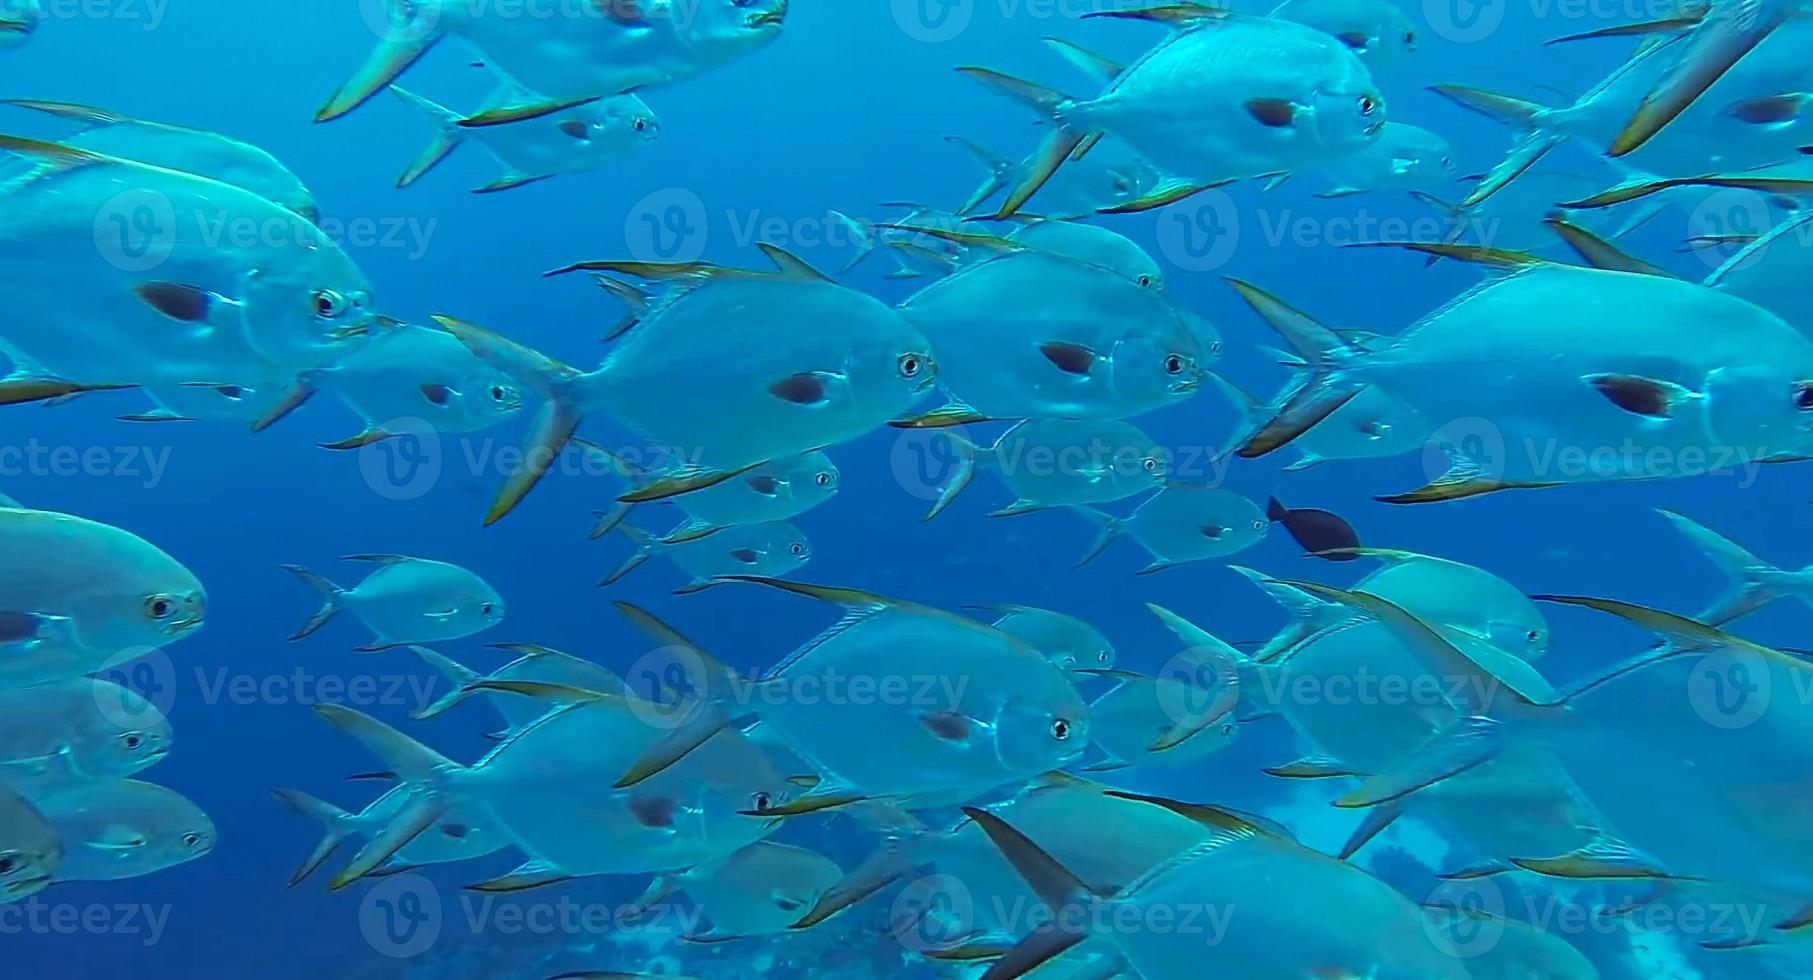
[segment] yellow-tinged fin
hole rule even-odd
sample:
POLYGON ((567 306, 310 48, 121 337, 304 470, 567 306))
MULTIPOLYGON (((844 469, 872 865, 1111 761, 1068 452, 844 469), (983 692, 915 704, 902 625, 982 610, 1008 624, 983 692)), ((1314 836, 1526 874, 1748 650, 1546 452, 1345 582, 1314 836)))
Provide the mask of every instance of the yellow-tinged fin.
POLYGON ((766 464, 760 462, 730 470, 721 470, 695 465, 690 465, 668 472, 658 479, 630 488, 616 498, 619 503, 634 504, 669 499, 712 487, 749 472, 766 464))
POLYGON ((830 283, 835 281, 781 246, 766 242, 759 242, 757 247, 775 266, 778 273, 785 277, 805 281, 830 283))
POLYGON ((1012 217, 1048 183, 1060 168, 1082 150, 1095 134, 1075 131, 1063 123, 1063 108, 1072 100, 1062 93, 1044 86, 990 69, 970 66, 955 69, 961 74, 998 93, 1027 105, 1054 122, 1053 131, 1042 143, 1019 185, 1011 189, 994 217, 1001 219, 1012 217))
POLYGON ((1510 862, 1520 869, 1544 876, 1578 880, 1632 880, 1698 882, 1705 879, 1676 875, 1661 867, 1660 863, 1640 853, 1621 841, 1609 837, 1601 836, 1585 847, 1565 855, 1541 859, 1513 858, 1510 862))
POLYGON ((1397 505, 1449 502, 1485 495, 1506 490, 1531 490, 1548 489, 1564 485, 1558 482, 1509 481, 1488 477, 1475 472, 1461 474, 1450 474, 1421 488, 1403 493, 1376 497, 1380 502, 1397 505))
POLYGON ((1559 217, 1550 217, 1543 223, 1553 231, 1588 264, 1598 269, 1667 278, 1679 278, 1665 270, 1628 254, 1609 241, 1585 228, 1559 217))
POLYGON ((1339 861, 1348 861, 1374 839, 1386 830, 1403 812, 1403 802, 1400 798, 1369 809, 1362 822, 1350 836, 1336 856, 1339 861))
POLYGON ((334 442, 320 444, 320 448, 332 451, 345 451, 363 448, 392 438, 396 438, 396 434, 377 426, 372 426, 351 437, 334 442))
POLYGON ((1010 252, 1026 250, 1026 246, 1016 241, 982 232, 970 231, 955 228, 933 227, 902 223, 877 223, 877 228, 931 237, 969 248, 980 248, 1000 252, 1010 252))
POLYGON ((738 811, 743 815, 757 817, 792 817, 821 812, 867 802, 872 798, 857 792, 817 795, 809 795, 797 798, 775 806, 738 811))
POLYGON ((1741 650, 1773 658, 1784 657, 1795 660, 1788 655, 1741 638, 1717 628, 1686 617, 1653 608, 1616 600, 1590 597, 1544 594, 1532 595, 1533 600, 1592 609, 1627 620, 1664 638, 1679 648, 1695 650, 1726 649, 1741 650))
POLYGON ((543 277, 553 277, 580 271, 597 273, 606 272, 628 275, 652 281, 732 275, 750 276, 759 274, 750 271, 721 266, 703 261, 677 262, 646 262, 631 260, 586 260, 545 272, 543 277))
POLYGON ((1499 268, 1511 269, 1562 264, 1525 252, 1482 245, 1443 242, 1439 243, 1408 241, 1353 242, 1343 247, 1354 248, 1399 248, 1440 258, 1446 258, 1499 268))
POLYGON ((867 610, 894 607, 916 606, 916 604, 852 588, 831 587, 767 577, 734 575, 721 577, 726 581, 736 581, 765 586, 856 610, 867 610))
MULTIPOLYGON (((619 702, 625 701, 620 695, 567 685, 544 682, 511 680, 481 679, 463 687, 461 693, 493 692, 514 694, 535 699, 564 704, 576 703, 619 702)), ((539 656, 554 652, 536 648, 539 656)))
POLYGON ((52 378, 14 378, 0 381, 0 406, 54 401, 94 392, 132 389, 139 386, 120 384, 97 385, 75 383, 52 378))
POLYGON ((1464 719, 1452 727, 1436 732, 1385 771, 1366 779, 1359 788, 1337 799, 1334 806, 1346 809, 1374 807, 1391 804, 1435 784, 1473 770, 1495 758, 1504 745, 1502 725, 1490 718, 1477 716, 1464 719))
POLYGON ((0 103, 37 111, 93 125, 107 125, 130 121, 127 117, 112 111, 77 103, 44 100, 22 99, 3 99, 0 103))
POLYGON ((1206 804, 1187 803, 1163 797, 1144 795, 1109 789, 1104 795, 1115 798, 1144 803, 1165 809, 1215 831, 1219 834, 1241 837, 1266 836, 1276 837, 1289 835, 1280 835, 1275 827, 1268 827, 1234 811, 1206 804))
POLYGON ((414 796, 376 836, 371 837, 349 864, 330 880, 329 891, 339 891, 376 870, 436 823, 450 809, 450 802, 441 794, 414 796))
POLYGON ((1094 18, 1135 19, 1186 27, 1206 21, 1226 19, 1234 14, 1231 10, 1188 2, 1184 2, 1129 9, 1086 12, 1084 19, 1094 18))
POLYGON ((1688 50, 1652 92, 1648 94, 1606 152, 1609 157, 1624 157, 1645 145, 1713 86, 1722 76, 1793 15, 1797 8, 1791 3, 1715 3, 1687 41, 1688 50))
POLYGON ((1000 958, 984 975, 984 980, 1012 980, 1025 975, 1089 938, 1074 913, 1101 900, 1082 881, 1029 838, 1000 818, 982 809, 967 807, 962 812, 978 825, 1036 895, 1054 911, 1056 917, 1044 927, 1035 930, 1000 958))
POLYGON ((1317 755, 1304 758, 1292 763, 1263 770, 1267 774, 1278 778, 1312 780, 1335 778, 1361 777, 1367 774, 1358 772, 1351 766, 1329 757, 1317 755))
POLYGON ((905 429, 940 429, 996 421, 960 401, 955 401, 916 416, 888 421, 890 427, 905 429))
POLYGON ((1585 40, 1616 37, 1645 36, 1656 34, 1672 34, 1691 29, 1705 18, 1705 11, 1684 14, 1651 21, 1612 26, 1555 38, 1544 43, 1548 46, 1585 40))
POLYGON ((457 125, 463 128, 481 128, 504 125, 537 119, 601 101, 601 95, 567 100, 554 100, 516 104, 486 111, 458 120, 457 125))
POLYGON ((524 892, 572 880, 574 876, 539 861, 530 861, 509 873, 491 880, 468 886, 464 890, 487 894, 508 894, 524 892))
POLYGON ((562 974, 549 980, 698 980, 698 978, 673 974, 647 974, 612 971, 582 971, 562 974))
POLYGON ((1143 196, 1123 202, 1113 207, 1098 209, 1099 214, 1131 214, 1156 210, 1187 199, 1201 193, 1232 184, 1231 179, 1205 183, 1181 183, 1162 186, 1143 196))
POLYGON ((391 36, 384 37, 354 74, 337 90, 316 114, 314 122, 322 123, 338 119, 364 104, 388 86, 422 58, 443 37, 443 31, 433 24, 410 23, 402 29, 385 31, 391 36))

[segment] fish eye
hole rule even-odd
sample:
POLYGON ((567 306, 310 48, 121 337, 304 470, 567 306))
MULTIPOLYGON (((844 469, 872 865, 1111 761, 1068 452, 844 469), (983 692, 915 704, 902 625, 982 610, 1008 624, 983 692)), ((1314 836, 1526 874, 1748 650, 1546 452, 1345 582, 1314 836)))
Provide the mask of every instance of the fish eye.
POLYGON ((135 732, 123 734, 119 738, 119 742, 126 750, 131 751, 137 750, 143 743, 143 739, 141 735, 135 732))
POLYGON ((480 610, 481 615, 488 616, 492 614, 494 610, 494 604, 487 602, 481 605, 480 610))
POLYGON ((1164 361, 1164 369, 1166 373, 1175 376, 1183 373, 1188 365, 1188 361, 1184 356, 1177 354, 1169 354, 1164 361))
POLYGON ((191 848, 197 847, 200 843, 202 839, 200 835, 194 832, 190 832, 183 835, 181 839, 184 846, 191 848))
POLYGON ((1542 631, 1538 629, 1532 629, 1527 632, 1526 636, 1527 640, 1533 643, 1542 639, 1542 631))
POLYGON ((1220 734, 1225 737, 1231 737, 1236 734, 1237 728, 1236 724, 1229 722, 1220 727, 1220 734))
POLYGON ((162 595, 156 595, 145 598, 144 611, 151 618, 159 620, 165 619, 172 614, 175 608, 175 604, 170 597, 162 595))
POLYGON ((1415 31, 1406 31, 1403 36, 1404 43, 1408 46, 1413 46, 1417 43, 1418 37, 1415 31))
POLYGON ((1793 403, 1796 409, 1802 411, 1813 411, 1813 382, 1802 381, 1794 385, 1793 403))
POLYGON ((1142 465, 1144 470, 1149 473, 1156 473, 1159 469, 1159 462, 1156 458, 1148 457, 1143 460, 1142 465))
POLYGON ((1108 663, 1111 659, 1111 653, 1105 650, 1099 652, 1097 658, 1099 663, 1108 663))
POLYGON ((1267 522, 1259 520, 1253 521, 1251 526, 1255 531, 1264 532, 1268 526, 1267 522))
POLYGON ((828 487, 832 482, 832 475, 828 472, 821 472, 816 475, 815 480, 816 484, 822 487, 828 487))
POLYGON ((918 354, 902 354, 897 361, 897 370, 902 378, 910 379, 916 377, 924 367, 922 359, 918 354))
POLYGON ((503 402, 506 398, 507 393, 505 387, 493 385, 488 391, 493 400, 497 402, 503 402))
POLYGON ((795 556, 802 556, 806 553, 806 548, 803 544, 796 542, 791 545, 789 551, 795 556))
POLYGON ((632 123, 634 131, 639 132, 644 132, 649 127, 646 119, 638 117, 632 123))
POLYGON ((751 797, 752 809, 756 811, 768 811, 772 806, 774 801, 771 795, 766 792, 757 792, 751 797))
POLYGON ((1360 113, 1364 116, 1371 116, 1379 109, 1379 101, 1369 94, 1360 96, 1358 102, 1360 113))
POLYGON ((0 876, 9 875, 19 868, 23 866, 23 863, 14 852, 5 854, 0 854, 0 876))
POLYGON ((324 289, 313 292, 312 300, 315 314, 319 319, 330 319, 337 318, 347 310, 347 299, 336 291, 324 289))
POLYGON ((1061 742, 1070 739, 1072 732, 1072 725, 1070 721, 1062 718, 1052 720, 1051 734, 1054 739, 1061 742))
POLYGON ((1153 281, 1151 275, 1143 274, 1137 277, 1137 284, 1143 288, 1152 287, 1153 281))

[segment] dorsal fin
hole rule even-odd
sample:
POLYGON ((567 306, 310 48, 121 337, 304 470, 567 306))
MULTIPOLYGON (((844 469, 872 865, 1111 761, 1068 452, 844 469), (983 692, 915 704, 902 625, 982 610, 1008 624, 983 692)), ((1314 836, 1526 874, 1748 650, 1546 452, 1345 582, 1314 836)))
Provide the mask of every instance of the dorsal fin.
POLYGON ((1559 217, 1550 217, 1543 223, 1553 231, 1588 264, 1598 269, 1673 279, 1678 278, 1665 270, 1628 254, 1608 240, 1581 226, 1559 217))
POLYGON ((965 247, 985 249, 1002 253, 1026 250, 1025 245, 1002 237, 980 232, 900 223, 880 223, 879 228, 935 238, 965 247))
POLYGON ((782 276, 808 281, 825 282, 833 281, 801 259, 780 246, 761 241, 757 246, 774 264, 782 276))

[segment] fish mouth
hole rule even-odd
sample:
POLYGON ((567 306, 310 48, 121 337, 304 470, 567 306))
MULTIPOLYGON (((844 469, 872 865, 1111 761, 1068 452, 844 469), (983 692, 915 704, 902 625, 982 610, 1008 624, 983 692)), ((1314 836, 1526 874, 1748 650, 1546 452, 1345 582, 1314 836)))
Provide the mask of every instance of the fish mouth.
POLYGON ((783 25, 788 12, 788 0, 782 0, 774 9, 751 14, 746 19, 746 27, 753 29, 760 29, 770 27, 778 27, 783 25))
POLYGON ((1375 137, 1380 133, 1386 124, 1386 120, 1380 119, 1368 125, 1365 130, 1365 134, 1369 137, 1375 137))
POLYGON ((185 635, 201 626, 205 618, 203 614, 198 614, 179 620, 172 621, 163 627, 163 634, 174 637, 185 635))
POLYGON ((1193 392, 1202 386, 1203 379, 1200 375, 1193 377, 1181 377, 1171 383, 1170 390, 1174 393, 1181 394, 1193 392))

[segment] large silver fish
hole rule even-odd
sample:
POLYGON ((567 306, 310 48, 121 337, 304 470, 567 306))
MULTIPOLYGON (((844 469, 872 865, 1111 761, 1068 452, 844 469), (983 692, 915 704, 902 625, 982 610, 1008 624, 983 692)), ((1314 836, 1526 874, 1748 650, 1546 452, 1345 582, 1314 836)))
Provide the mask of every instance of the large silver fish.
MULTIPOLYGON (((1101 15, 1171 20, 1180 31, 1135 62, 1095 98, 1079 99, 987 69, 959 69, 977 80, 1036 109, 1058 126, 1026 180, 1009 195, 999 214, 1016 213, 1070 157, 1101 132, 1120 137, 1189 190, 1238 179, 1313 169, 1336 161, 1376 140, 1386 120, 1385 104, 1365 65, 1348 47, 1326 33, 1289 21, 1234 14, 1187 3, 1143 10, 1108 12, 1101 15)), ((1129 209, 1163 206, 1180 196, 1162 189, 1129 209)))
MULTIPOLYGON (((282 788, 271 791, 278 800, 296 812, 314 819, 323 828, 323 836, 287 882, 292 888, 309 878, 349 837, 374 838, 383 833, 410 802, 411 792, 407 786, 397 785, 354 814, 300 791, 282 788)), ((394 854, 394 868, 403 869, 455 862, 484 857, 510 846, 511 842, 482 809, 473 806, 452 809, 437 819, 434 824, 394 854)))
POLYGON ((552 16, 523 16, 523 12, 457 0, 386 0, 368 7, 381 41, 361 66, 316 115, 318 123, 338 118, 358 107, 409 69, 445 36, 456 35, 483 54, 486 64, 508 79, 546 99, 542 106, 523 105, 472 120, 468 125, 503 124, 549 114, 606 96, 679 82, 701 74, 762 47, 779 37, 790 0, 638 0, 634 3, 588 4, 565 9, 552 16))
POLYGON ((172 748, 173 732, 162 711, 136 692, 99 678, 77 678, 24 688, 0 690, 0 781, 34 799, 84 783, 124 778, 158 763, 172 748))
POLYGON ((603 411, 651 441, 650 448, 684 453, 688 469, 637 490, 630 500, 658 499, 713 485, 759 464, 855 439, 905 411, 934 381, 939 371, 928 342, 907 318, 865 294, 837 285, 779 248, 763 246, 780 271, 755 273, 696 263, 674 265, 628 262, 586 262, 571 270, 610 271, 678 281, 678 288, 649 305, 595 372, 581 372, 479 327, 442 317, 437 319, 474 352, 548 398, 531 433, 526 465, 505 483, 486 521, 495 522, 511 511, 541 479, 589 411, 603 411))
POLYGON ((112 881, 144 876, 201 858, 211 852, 218 840, 213 822, 191 800, 168 788, 137 780, 118 780, 82 786, 41 799, 37 806, 64 843, 65 857, 56 874, 56 881, 112 881))
POLYGON ((0 678, 9 686, 23 686, 80 676, 139 656, 193 634, 204 624, 208 595, 192 572, 155 546, 126 531, 68 515, 23 509, 0 509, 0 590, 6 609, 0 609, 0 678))
MULTIPOLYGON (((462 125, 466 117, 400 87, 392 86, 390 91, 436 126, 436 136, 397 181, 399 188, 412 185, 468 139, 473 139, 507 169, 497 180, 476 189, 475 193, 495 193, 558 176, 590 171, 652 143, 660 134, 659 119, 641 98, 626 93, 557 113, 507 125, 476 128, 462 125)), ((507 112, 511 107, 534 101, 534 96, 506 83, 477 113, 507 112)))

